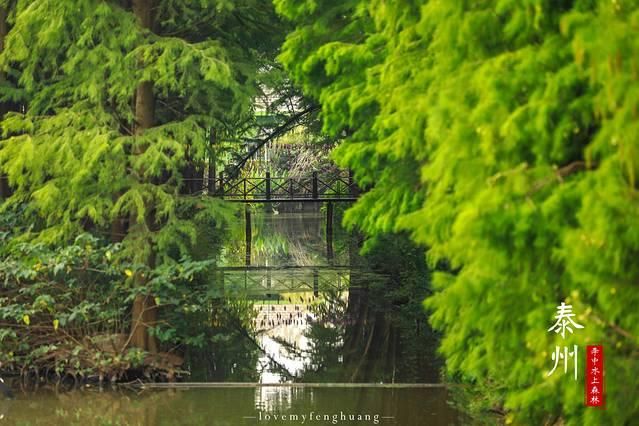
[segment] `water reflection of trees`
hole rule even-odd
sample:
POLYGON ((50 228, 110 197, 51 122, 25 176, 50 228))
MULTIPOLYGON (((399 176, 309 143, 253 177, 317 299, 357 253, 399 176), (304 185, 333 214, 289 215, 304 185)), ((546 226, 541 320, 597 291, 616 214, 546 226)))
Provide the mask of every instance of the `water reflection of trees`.
POLYGON ((27 425, 75 425, 82 426, 127 425, 131 426, 144 425, 210 424, 221 425, 235 425, 242 421, 242 416, 254 414, 254 392, 253 388, 226 390, 150 390, 141 392, 110 390, 101 391, 88 389, 57 392, 52 388, 39 390, 37 396, 29 394, 19 395, 19 399, 11 401, 4 412, 6 424, 27 425))
POLYGON ((219 382, 230 381, 243 381, 252 382, 256 381, 260 374, 254 369, 259 353, 259 348, 251 341, 252 331, 252 323, 254 316, 252 301, 240 298, 234 299, 215 298, 203 303, 202 312, 193 318, 191 323, 196 332, 190 331, 196 337, 187 342, 186 362, 191 374, 190 380, 219 382))
MULTIPOLYGON (((319 205, 314 206, 316 210, 312 212, 306 211, 297 203, 275 203, 266 211, 263 206, 253 207, 252 223, 251 264, 258 265, 296 266, 322 265, 327 263, 326 255, 327 251, 325 232, 325 214, 319 210, 319 205), (281 210, 280 214, 273 214, 272 209, 281 210), (285 212, 290 209, 298 209, 292 212, 285 212)), ((243 236, 233 232, 230 239, 225 243, 224 255, 222 262, 226 265, 244 265, 246 244, 243 236)), ((339 226, 335 226, 335 234, 332 241, 334 248, 335 257, 332 261, 336 264, 347 264, 348 256, 346 248, 348 236, 339 226)), ((339 223, 341 212, 341 207, 336 211, 335 224, 339 223)))
POLYGON ((346 300, 337 292, 328 292, 323 295, 326 302, 313 307, 316 319, 311 324, 308 336, 312 343, 309 353, 310 362, 302 377, 302 381, 362 382, 437 382, 440 365, 435 352, 437 338, 427 322, 427 318, 422 306, 422 302, 429 290, 429 276, 423 264, 423 252, 415 248, 406 249, 407 242, 400 236, 387 237, 362 260, 373 269, 381 273, 375 280, 368 274, 358 274, 355 270, 351 275, 351 286, 346 300), (401 250, 393 250, 400 245, 404 245, 401 250))
MULTIPOLYGON (((191 306, 188 314, 181 312, 181 322, 186 328, 178 331, 186 338, 187 355, 185 364, 191 371, 191 380, 221 381, 257 381, 261 372, 256 370, 257 360, 264 349, 258 345, 249 319, 254 301, 240 291, 231 294, 223 282, 220 274, 211 273, 210 285, 196 290, 200 295, 191 294, 190 300, 199 299, 204 301, 197 306, 191 306)), ((253 246, 252 251, 254 264, 262 265, 301 266, 326 264, 323 218, 319 213, 308 213, 278 214, 262 213, 254 215, 253 246)), ((221 242, 224 248, 218 264, 231 265, 240 265, 244 263, 244 240, 238 237, 238 225, 228 231, 226 240, 221 242)), ((286 378, 291 376, 286 369, 271 360, 265 368, 286 378)), ((289 279, 313 283, 312 271, 295 272, 289 279)), ((274 275, 274 279, 289 274, 294 271, 283 271, 274 275)))
MULTIPOLYGON (((262 388, 246 387, 241 388, 184 389, 172 390, 148 390, 141 392, 88 389, 65 392, 57 392, 52 388, 41 389, 37 395, 19 394, 17 399, 0 406, 0 414, 4 415, 3 424, 28 425, 54 425, 87 426, 120 425, 138 426, 147 425, 222 425, 255 424, 256 419, 244 419, 245 416, 258 416, 257 410, 279 413, 307 414, 312 411, 318 414, 367 414, 394 417, 393 424, 410 425, 440 425, 459 424, 456 414, 446 403, 446 389, 314 388, 262 388)), ((350 422, 340 422, 340 424, 355 424, 350 422)), ((320 425, 327 422, 313 422, 320 425)))
MULTIPOLYGON (((311 307, 314 318, 306 332, 311 347, 302 355, 296 353, 297 349, 280 341, 282 350, 289 352, 292 358, 308 358, 308 365, 295 380, 312 382, 437 382, 439 365, 435 354, 436 337, 429 327, 422 303, 430 289, 430 278, 423 261, 424 252, 412 246, 407 238, 398 235, 383 237, 374 242, 365 256, 358 256, 359 243, 343 233, 341 239, 345 259, 340 261, 351 266, 349 291, 346 296, 338 290, 323 286, 323 293, 311 307)), ((291 265, 317 264, 322 261, 323 229, 320 215, 264 215, 256 215, 256 263, 291 265)), ((250 325, 234 320, 235 329, 218 330, 219 336, 212 346, 203 349, 199 356, 206 367, 193 376, 215 381, 232 380, 255 380, 260 374, 255 368, 260 349, 250 325)), ((279 372, 282 377, 290 377, 290 373, 271 361, 266 368, 271 372, 279 372)), ((244 299, 245 309, 254 301, 244 299)), ((242 296, 236 295, 239 304, 242 296)))
POLYGON ((294 213, 290 214, 284 213, 280 215, 266 214, 256 215, 256 230, 254 234, 254 252, 256 264, 287 265, 305 266, 323 263, 323 251, 324 243, 322 231, 322 216, 294 213))

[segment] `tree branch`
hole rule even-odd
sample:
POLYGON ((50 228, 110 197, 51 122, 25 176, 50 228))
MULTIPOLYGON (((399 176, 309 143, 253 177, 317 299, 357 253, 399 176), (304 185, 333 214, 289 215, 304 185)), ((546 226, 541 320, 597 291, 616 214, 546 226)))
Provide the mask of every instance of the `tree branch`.
POLYGON ((229 174, 228 178, 229 180, 237 176, 239 172, 249 159, 253 157, 258 151, 258 150, 269 142, 289 131, 291 127, 299 121, 302 117, 320 109, 320 105, 313 105, 302 111, 297 113, 291 117, 284 123, 278 127, 270 134, 257 142, 256 146, 243 158, 235 166, 229 174))

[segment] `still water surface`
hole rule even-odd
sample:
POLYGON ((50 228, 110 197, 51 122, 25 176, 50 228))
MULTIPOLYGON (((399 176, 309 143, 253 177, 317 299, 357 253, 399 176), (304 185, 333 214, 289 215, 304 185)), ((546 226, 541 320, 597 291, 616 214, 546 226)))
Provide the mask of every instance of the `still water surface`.
POLYGON ((37 425, 223 425, 348 424, 439 425, 460 424, 460 416, 449 404, 450 396, 445 387, 388 387, 286 386, 303 383, 395 383, 438 383, 441 363, 434 354, 438 339, 429 327, 421 303, 428 291, 427 271, 423 270, 423 252, 406 250, 404 241, 394 244, 391 239, 383 250, 363 257, 358 254, 361 241, 338 226, 339 214, 332 233, 326 228, 326 217, 322 211, 278 211, 274 213, 260 211, 251 213, 251 232, 232 230, 217 255, 218 268, 206 291, 212 305, 244 312, 241 330, 226 332, 218 343, 200 348, 185 348, 185 366, 191 373, 190 382, 246 382, 245 387, 223 387, 105 391, 89 389, 61 392, 46 387, 36 392, 17 392, 17 400, 0 402, 0 424, 37 425))
POLYGON ((458 416, 446 402, 446 390, 439 388, 331 388, 252 387, 248 388, 219 388, 164 390, 149 390, 138 394, 131 392, 102 392, 86 390, 56 394, 48 391, 38 392, 37 397, 23 394, 0 410, 5 416, 3 424, 28 425, 260 425, 295 425, 299 424, 316 425, 334 424, 349 425, 445 425, 458 424, 458 416), (360 416, 360 420, 350 420, 350 416, 360 416))

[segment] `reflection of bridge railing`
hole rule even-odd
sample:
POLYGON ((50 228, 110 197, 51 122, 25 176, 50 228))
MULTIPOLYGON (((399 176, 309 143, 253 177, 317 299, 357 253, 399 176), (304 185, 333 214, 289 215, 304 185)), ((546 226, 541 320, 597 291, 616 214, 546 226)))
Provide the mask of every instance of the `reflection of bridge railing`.
POLYGON ((221 276, 225 295, 236 293, 256 296, 271 293, 313 292, 315 293, 332 290, 345 290, 349 287, 351 269, 347 267, 323 266, 299 266, 286 268, 276 267, 228 267, 219 269, 221 276))
POLYGON ((311 176, 299 178, 279 177, 271 177, 267 171, 264 177, 250 178, 244 177, 225 181, 223 174, 209 183, 209 188, 213 188, 210 195, 238 202, 276 202, 299 201, 353 201, 357 199, 358 190, 352 179, 348 173, 340 173, 323 175, 313 172, 311 176))

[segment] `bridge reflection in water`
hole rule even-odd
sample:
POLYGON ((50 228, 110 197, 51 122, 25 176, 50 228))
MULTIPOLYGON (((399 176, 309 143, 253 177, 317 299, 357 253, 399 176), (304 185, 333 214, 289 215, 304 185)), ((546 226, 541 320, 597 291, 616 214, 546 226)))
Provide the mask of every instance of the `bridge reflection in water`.
MULTIPOLYGON (((425 279, 409 276, 406 282, 390 277, 384 268, 372 268, 369 260, 359 255, 360 238, 336 224, 334 242, 326 228, 326 218, 318 203, 309 203, 304 207, 290 203, 268 207, 250 206, 253 219, 244 236, 235 228, 233 241, 227 242, 208 290, 210 297, 241 308, 246 346, 236 345, 242 353, 231 352, 219 353, 215 363, 196 380, 222 381, 229 377, 238 380, 240 372, 250 372, 250 380, 265 384, 307 382, 414 382, 431 383, 438 379, 438 371, 429 352, 434 352, 435 344, 429 340, 427 326, 421 305, 426 289, 425 279), (409 299, 415 300, 409 312, 404 306, 409 299), (227 361, 230 371, 222 368, 227 361)), ((402 257, 380 255, 374 261, 396 263, 402 257)), ((389 266, 403 274, 407 271, 398 264, 389 266)), ((397 248, 387 247, 389 255, 397 248)), ((211 349, 218 351, 224 350, 218 346, 211 349)))
POLYGON ((269 299, 282 292, 288 293, 313 292, 314 297, 323 291, 342 291, 348 289, 353 271, 349 266, 328 266, 319 265, 315 266, 291 266, 279 267, 257 266, 235 267, 223 267, 218 270, 219 280, 222 284, 224 293, 228 295, 237 294, 244 294, 258 299, 263 298, 269 299))

